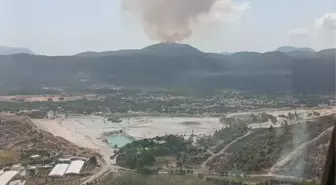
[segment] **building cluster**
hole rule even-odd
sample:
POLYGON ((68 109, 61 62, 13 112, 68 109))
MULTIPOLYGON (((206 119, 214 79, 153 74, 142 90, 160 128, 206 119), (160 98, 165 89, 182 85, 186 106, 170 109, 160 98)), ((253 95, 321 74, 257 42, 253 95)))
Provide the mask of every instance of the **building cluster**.
POLYGON ((83 167, 85 163, 84 161, 80 160, 73 160, 75 161, 71 161, 70 164, 66 163, 62 163, 56 164, 52 170, 49 174, 49 177, 61 177, 65 175, 79 175, 81 170, 83 167))
MULTIPOLYGON (((89 159, 85 158, 77 157, 79 158, 74 158, 58 158, 56 161, 46 165, 27 166, 25 167, 20 164, 16 164, 10 167, 7 167, 1 170, 0 171, 0 185, 26 185, 26 179, 30 179, 41 175, 45 178, 53 180, 65 178, 81 177, 82 175, 88 173, 84 169, 91 165, 90 164, 89 159)), ((37 159, 42 158, 38 155, 33 155, 29 157, 32 159, 37 159)))

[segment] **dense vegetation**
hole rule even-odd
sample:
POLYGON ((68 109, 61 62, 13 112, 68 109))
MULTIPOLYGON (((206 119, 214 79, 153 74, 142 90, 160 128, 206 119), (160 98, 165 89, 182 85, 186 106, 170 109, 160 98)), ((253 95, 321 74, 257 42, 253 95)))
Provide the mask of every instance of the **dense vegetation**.
POLYGON ((236 115, 229 117, 225 117, 225 116, 220 119, 221 122, 225 124, 232 125, 234 124, 244 128, 244 125, 248 124, 257 123, 263 123, 268 121, 269 119, 272 123, 276 123, 277 121, 277 117, 273 116, 274 115, 267 114, 264 112, 260 114, 255 114, 253 113, 249 115, 236 115))
MULTIPOLYGON (((267 95, 263 94, 254 94, 229 90, 221 90, 210 93, 191 93, 180 90, 170 90, 142 91, 138 89, 115 89, 103 88, 94 90, 96 94, 87 98, 86 91, 80 95, 76 94, 72 96, 65 97, 59 94, 53 97, 52 95, 42 95, 45 101, 41 102, 31 102, 25 100, 25 96, 19 96, 13 97, 9 100, 0 101, 0 110, 5 112, 20 113, 35 118, 45 118, 48 111, 52 110, 59 113, 92 114, 93 113, 109 113, 113 115, 107 115, 111 122, 119 122, 117 113, 127 113, 128 111, 139 112, 146 112, 168 114, 175 114, 179 115, 183 114, 196 115, 230 112, 241 110, 248 110, 262 108, 268 108, 289 107, 296 108, 304 106, 309 107, 317 106, 323 104, 331 105, 335 95, 326 96, 310 95, 298 95, 294 96, 286 94, 267 95)), ((243 121, 244 123, 263 122, 268 119, 276 121, 271 115, 265 114, 259 115, 251 115, 243 121)), ((229 124, 233 122, 232 118, 223 117, 221 121, 229 124)), ((18 91, 19 94, 26 92, 24 91, 18 91)))
MULTIPOLYGON (((166 161, 160 161, 166 165, 170 162, 174 162, 181 166, 189 160, 193 160, 192 157, 201 155, 205 152, 203 148, 199 148, 192 145, 191 141, 187 140, 180 136, 170 135, 162 137, 157 137, 150 139, 146 139, 133 142, 125 146, 120 149, 119 154, 117 158, 117 162, 119 165, 134 169, 135 168, 139 169, 143 167, 147 167, 154 166, 159 162, 157 159, 160 157, 167 157, 166 161)), ((159 168, 162 166, 158 166, 159 168)))

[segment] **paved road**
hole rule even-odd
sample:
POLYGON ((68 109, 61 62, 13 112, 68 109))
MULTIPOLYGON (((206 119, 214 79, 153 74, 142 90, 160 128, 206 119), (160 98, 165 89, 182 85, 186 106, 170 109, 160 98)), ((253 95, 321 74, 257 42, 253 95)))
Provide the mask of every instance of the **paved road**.
POLYGON ((206 164, 213 159, 218 156, 224 153, 231 145, 244 138, 245 137, 246 137, 252 133, 253 133, 253 131, 249 131, 249 132, 242 136, 238 138, 231 142, 227 145, 219 152, 215 154, 214 154, 201 164, 201 169, 202 169, 201 171, 208 169, 207 168, 206 164))

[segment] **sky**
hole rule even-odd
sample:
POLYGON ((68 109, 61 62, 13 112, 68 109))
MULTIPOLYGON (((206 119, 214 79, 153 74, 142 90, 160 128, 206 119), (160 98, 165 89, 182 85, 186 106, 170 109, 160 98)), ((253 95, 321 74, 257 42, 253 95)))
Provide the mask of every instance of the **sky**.
MULTIPOLYGON (((139 49, 161 41, 150 39, 144 30, 141 20, 134 13, 122 9, 122 0, 0 0, 0 46, 20 47, 29 48, 38 54, 47 55, 70 55, 87 51, 109 51, 123 49, 139 49)), ((205 52, 226 52, 251 51, 264 52, 274 50, 279 46, 288 45, 300 47, 309 47, 318 50, 335 47, 336 17, 336 5, 335 0, 217 0, 224 2, 224 6, 213 11, 211 15, 213 19, 199 22, 192 27, 193 31, 192 36, 181 42, 189 44, 205 52)))

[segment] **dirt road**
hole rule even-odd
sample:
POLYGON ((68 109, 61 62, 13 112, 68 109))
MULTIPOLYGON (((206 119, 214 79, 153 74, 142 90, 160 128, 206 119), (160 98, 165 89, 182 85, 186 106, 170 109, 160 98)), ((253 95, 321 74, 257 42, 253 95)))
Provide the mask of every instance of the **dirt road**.
POLYGON ((207 169, 207 168, 206 164, 213 159, 218 156, 222 154, 232 145, 238 141, 246 137, 252 133, 253 133, 253 131, 249 131, 249 132, 242 136, 238 138, 231 142, 223 148, 220 152, 216 153, 211 156, 205 161, 201 164, 201 171, 206 171, 207 169))

